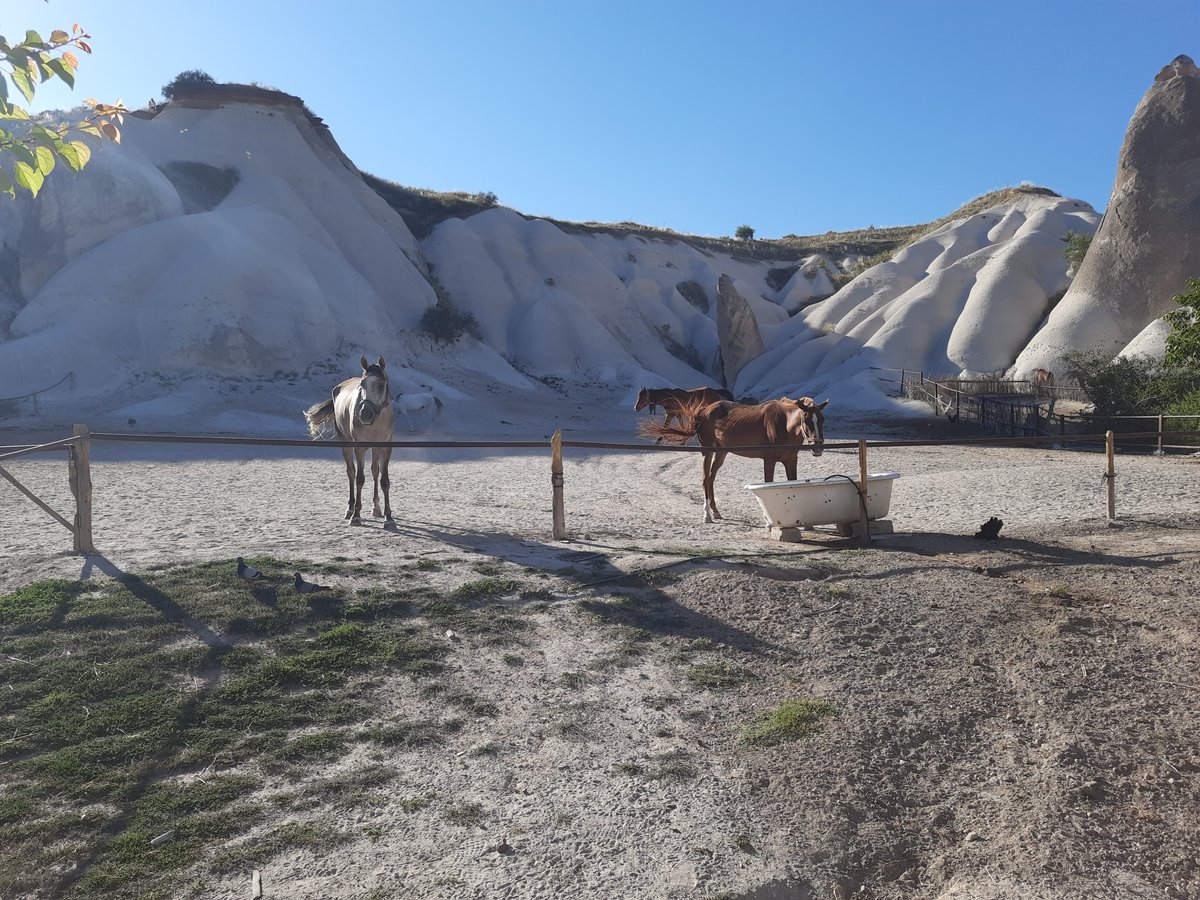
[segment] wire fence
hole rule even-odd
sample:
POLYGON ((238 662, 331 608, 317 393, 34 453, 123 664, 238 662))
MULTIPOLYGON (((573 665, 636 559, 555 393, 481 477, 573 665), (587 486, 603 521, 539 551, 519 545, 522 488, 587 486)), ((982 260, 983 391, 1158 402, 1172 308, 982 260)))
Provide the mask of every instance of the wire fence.
MULTIPOLYGON (((564 439, 559 431, 549 440, 518 441, 394 441, 383 444, 364 442, 201 435, 92 433, 86 425, 76 425, 73 436, 37 445, 13 445, 0 447, 0 463, 35 453, 65 451, 68 459, 68 482, 76 506, 72 519, 57 512, 0 465, 0 476, 72 533, 75 553, 93 554, 91 455, 92 442, 267 447, 291 447, 315 450, 385 447, 400 451, 422 449, 549 450, 551 455, 552 531, 555 540, 567 537, 564 498, 563 449, 611 452, 672 453, 705 453, 714 450, 708 447, 564 439)), ((823 443, 824 451, 855 453, 859 460, 858 491, 864 496, 867 489, 867 456, 870 449, 925 447, 956 447, 1074 445, 1104 449, 1107 455, 1106 487, 1110 519, 1115 518, 1114 455, 1119 448, 1129 451, 1182 446, 1195 450, 1200 444, 1200 431, 1158 431, 1116 433, 1112 431, 1046 435, 1025 433, 1005 436, 964 437, 951 440, 864 440, 823 443), (1192 442, 1178 445, 1164 443, 1172 438, 1192 442)), ((746 455, 787 452, 777 444, 720 446, 722 452, 746 455)), ((864 505, 863 533, 869 538, 864 505)), ((1125 417, 1133 420, 1157 417, 1125 417)))

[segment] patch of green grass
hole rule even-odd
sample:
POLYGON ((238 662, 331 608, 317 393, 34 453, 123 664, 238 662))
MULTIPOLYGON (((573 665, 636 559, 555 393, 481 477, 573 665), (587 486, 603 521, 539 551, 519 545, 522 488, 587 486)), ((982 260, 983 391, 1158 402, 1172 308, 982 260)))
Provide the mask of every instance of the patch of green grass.
POLYGON ((353 839, 353 835, 324 824, 312 822, 287 822, 248 840, 219 852, 212 861, 210 867, 215 874, 226 875, 264 868, 266 863, 279 854, 292 850, 305 849, 323 853, 345 844, 353 839))
POLYGON ((259 763, 267 772, 278 772, 300 764, 332 761, 342 756, 349 737, 341 731, 322 731, 312 734, 307 734, 285 742, 276 751, 259 754, 259 763))
POLYGON ((411 813, 419 811, 428 807, 433 799, 432 795, 417 796, 402 798, 396 801, 396 805, 406 812, 411 813))
POLYGON ((588 680, 584 672, 565 672, 559 678, 560 683, 566 687, 573 690, 579 690, 586 686, 588 680))
POLYGON ((430 571, 442 569, 442 564, 438 561, 428 557, 421 557, 413 564, 413 568, 423 571, 430 571))
POLYGON ((477 573, 486 576, 499 576, 505 569, 505 564, 496 560, 486 560, 472 563, 470 568, 477 573))
POLYGON ((522 667, 526 664, 524 658, 517 654, 513 653, 504 653, 502 657, 503 662, 507 665, 516 668, 522 667))
POLYGON ((358 740, 372 742, 391 747, 414 748, 442 744, 447 734, 461 730, 462 724, 454 720, 440 722, 429 720, 419 720, 410 722, 396 722, 368 727, 358 732, 357 736, 358 740))
POLYGON ((754 673, 742 667, 723 663, 704 663, 690 666, 685 674, 689 682, 698 686, 713 689, 726 689, 738 686, 754 678, 754 673))
POLYGON ((781 704, 762 718, 758 723, 743 729, 741 739, 744 744, 757 747, 769 747, 803 738, 820 731, 823 720, 837 714, 836 706, 828 701, 790 699, 781 704))
POLYGON ((464 802, 448 806, 443 813, 445 820, 452 824, 466 827, 481 824, 486 814, 482 805, 475 802, 464 802))
POLYGON ((843 585, 838 585, 837 584, 828 586, 828 595, 832 598, 845 598, 852 595, 851 589, 843 585))
POLYGON ((518 591, 521 587, 521 583, 513 579, 494 577, 486 577, 462 584, 451 592, 451 597, 460 600, 472 600, 491 599, 518 591))
POLYGON ((393 672, 421 675, 437 668, 446 647, 430 641, 412 621, 414 592, 333 590, 305 598, 291 588, 291 572, 374 572, 374 567, 343 559, 326 568, 306 560, 249 559, 269 577, 251 584, 237 577, 235 560, 153 568, 144 574, 126 573, 109 582, 43 581, 0 596, 0 717, 7 735, 0 750, 0 894, 56 893, 67 882, 55 883, 64 840, 74 857, 91 859, 87 872, 69 887, 73 898, 176 897, 187 892, 177 873, 253 828, 262 815, 254 796, 258 783, 222 775, 189 782, 182 776, 201 769, 262 768, 298 773, 316 763, 339 757, 356 733, 350 727, 372 715, 380 673, 393 672), (149 839, 173 829, 172 838, 148 850, 149 839))

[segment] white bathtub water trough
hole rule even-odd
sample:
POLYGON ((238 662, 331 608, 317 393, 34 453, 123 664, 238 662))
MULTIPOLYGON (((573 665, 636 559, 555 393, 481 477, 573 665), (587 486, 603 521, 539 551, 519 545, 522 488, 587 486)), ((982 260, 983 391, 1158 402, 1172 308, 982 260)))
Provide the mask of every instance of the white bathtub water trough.
MULTIPOLYGON (((830 477, 745 485, 758 500, 767 524, 773 530, 793 530, 823 525, 836 525, 841 533, 850 534, 856 523, 861 522, 862 512, 857 480, 847 476, 835 475, 830 477)), ((896 473, 881 473, 867 475, 866 509, 868 520, 883 520, 889 513, 893 481, 900 476, 896 473)), ((780 534, 781 539, 790 539, 787 535, 780 534)))

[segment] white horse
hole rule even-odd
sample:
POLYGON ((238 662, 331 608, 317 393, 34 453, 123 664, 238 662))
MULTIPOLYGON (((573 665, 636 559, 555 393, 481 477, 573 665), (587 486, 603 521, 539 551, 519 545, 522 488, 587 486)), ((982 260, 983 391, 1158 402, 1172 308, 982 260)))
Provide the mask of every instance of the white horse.
MULTIPOLYGON (((306 410, 304 414, 313 438, 323 437, 332 425, 338 440, 380 442, 386 446, 370 446, 374 487, 373 516, 385 518, 385 527, 394 527, 389 495, 390 483, 388 472, 391 447, 386 445, 392 441, 394 418, 388 385, 385 360, 382 356, 372 365, 363 354, 359 359, 364 374, 344 381, 333 388, 331 398, 306 410), (382 488, 383 506, 382 511, 378 500, 382 488)), ((345 518, 353 525, 361 524, 362 491, 365 481, 364 459, 367 447, 342 447, 349 483, 349 502, 345 518)))
POLYGON ((410 432, 416 432, 411 414, 429 411, 431 416, 430 423, 437 418, 443 406, 441 400, 428 392, 401 393, 394 398, 394 407, 405 416, 410 432))

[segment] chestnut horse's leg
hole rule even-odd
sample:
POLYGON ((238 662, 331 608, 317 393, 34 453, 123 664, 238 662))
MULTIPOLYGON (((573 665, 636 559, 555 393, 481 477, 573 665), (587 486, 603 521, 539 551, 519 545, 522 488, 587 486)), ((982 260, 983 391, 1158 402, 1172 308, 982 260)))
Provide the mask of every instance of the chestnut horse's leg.
POLYGON ((723 518, 716 506, 714 485, 716 475, 728 454, 724 451, 704 452, 705 523, 710 523, 723 518))
POLYGON ((789 454, 782 459, 784 465, 786 477, 788 481, 793 481, 797 480, 797 463, 798 451, 789 454))
POLYGON ((769 483, 773 482, 774 472, 776 465, 776 458, 769 455, 763 455, 764 478, 764 482, 769 483))
POLYGON ((342 450, 345 462, 349 487, 349 497, 347 510, 344 518, 349 520, 354 516, 355 498, 355 474, 354 452, 353 448, 343 447, 342 450))

